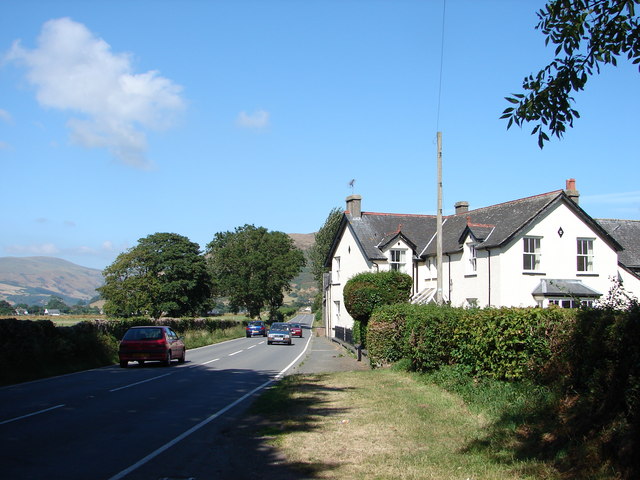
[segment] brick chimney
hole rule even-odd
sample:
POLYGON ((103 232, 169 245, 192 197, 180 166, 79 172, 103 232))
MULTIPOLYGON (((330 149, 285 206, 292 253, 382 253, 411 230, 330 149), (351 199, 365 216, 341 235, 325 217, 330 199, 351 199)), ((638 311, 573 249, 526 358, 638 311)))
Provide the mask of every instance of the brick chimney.
POLYGON ((566 180, 566 187, 565 192, 568 197, 577 205, 579 204, 579 193, 576 189, 576 180, 572 178, 566 180))
POLYGON ((346 210, 350 213, 353 218, 361 218, 361 195, 351 195, 346 198, 346 210))
POLYGON ((469 202, 465 201, 459 201, 454 204, 455 210, 455 214, 465 213, 468 212, 469 208, 469 202))

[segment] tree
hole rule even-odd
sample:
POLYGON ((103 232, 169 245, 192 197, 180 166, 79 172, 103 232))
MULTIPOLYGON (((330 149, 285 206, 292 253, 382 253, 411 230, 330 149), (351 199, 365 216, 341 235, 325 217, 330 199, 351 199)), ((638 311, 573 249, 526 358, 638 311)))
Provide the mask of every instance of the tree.
POLYGON ((106 283, 98 290, 106 301, 104 309, 107 314, 122 317, 141 315, 149 315, 155 319, 163 315, 175 316, 194 315, 199 314, 207 305, 211 291, 211 280, 206 267, 206 262, 200 251, 199 245, 190 241, 187 237, 172 233, 155 233, 139 240, 138 245, 119 255, 114 262, 102 272, 106 283))
POLYGON ((552 0, 536 14, 540 20, 535 29, 540 29, 546 36, 546 44, 556 44, 555 59, 535 75, 530 75, 523 80, 523 88, 528 94, 515 94, 505 99, 514 105, 504 110, 501 118, 508 119, 507 129, 514 124, 522 126, 524 122, 536 122, 531 135, 538 134, 538 146, 543 149, 544 142, 549 140, 549 133, 559 138, 563 136, 567 125, 572 127, 574 118, 579 118, 579 112, 571 107, 574 100, 570 93, 583 91, 589 77, 599 72, 602 65, 610 64, 616 67, 618 58, 624 56, 635 64, 640 64, 640 18, 635 10, 640 0, 552 0))
POLYGON ((58 310, 63 313, 69 313, 70 307, 65 303, 61 297, 55 296, 51 296, 49 300, 46 305, 47 310, 58 310))
POLYGON ((11 305, 10 303, 5 300, 0 300, 0 315, 10 315, 14 314, 14 309, 11 305))
POLYGON ((234 232, 218 232, 207 246, 207 258, 213 282, 214 295, 228 298, 232 311, 238 312, 242 307, 247 309, 251 317, 259 317, 261 309, 267 305, 272 316, 283 303, 283 292, 291 290, 290 282, 300 271, 305 264, 304 253, 295 246, 292 239, 286 233, 269 231, 265 228, 251 225, 236 228, 234 232))
POLYGON ((311 263, 311 271, 318 285, 319 290, 322 291, 323 285, 323 274, 329 270, 325 266, 325 261, 333 243, 336 234, 339 228, 343 215, 342 210, 336 207, 330 211, 323 225, 315 235, 315 242, 309 252, 309 256, 311 263))
POLYGON ((374 310, 380 306, 407 302, 411 296, 412 280, 410 275, 392 270, 381 272, 364 272, 351 277, 346 283, 343 291, 344 305, 347 311, 355 321, 354 330, 356 340, 362 344, 366 344, 366 333, 368 322, 374 310))

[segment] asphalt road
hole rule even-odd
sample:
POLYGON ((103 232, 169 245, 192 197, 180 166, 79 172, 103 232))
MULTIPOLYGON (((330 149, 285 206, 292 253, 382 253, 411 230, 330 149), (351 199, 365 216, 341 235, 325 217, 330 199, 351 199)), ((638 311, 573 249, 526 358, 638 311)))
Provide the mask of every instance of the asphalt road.
MULTIPOLYGON (((183 452, 178 458, 174 454, 176 449, 198 444, 198 439, 207 439, 202 445, 211 445, 220 441, 249 404, 248 400, 299 363, 304 356, 312 336, 307 326, 302 339, 294 339, 294 345, 267 345, 265 337, 243 338, 188 351, 186 363, 167 367, 147 363, 142 367, 132 364, 126 369, 115 366, 6 387, 0 389, 0 465, 2 478, 15 480, 52 478, 73 480, 160 479, 189 479, 190 460, 203 457, 202 452, 183 452)), ((313 320, 313 315, 300 315, 295 320, 308 326, 313 320)))

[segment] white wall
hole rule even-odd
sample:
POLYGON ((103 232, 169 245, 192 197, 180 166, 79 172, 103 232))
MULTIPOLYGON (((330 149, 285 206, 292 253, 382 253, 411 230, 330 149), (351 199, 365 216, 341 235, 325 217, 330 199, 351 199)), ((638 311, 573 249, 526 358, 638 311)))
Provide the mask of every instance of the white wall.
POLYGON ((344 307, 343 294, 344 285, 350 278, 359 273, 367 271, 376 271, 373 263, 367 261, 364 253, 355 239, 351 226, 347 225, 340 239, 332 260, 330 293, 327 299, 327 313, 326 320, 327 335, 334 336, 333 328, 339 326, 351 329, 353 326, 353 320, 344 307))

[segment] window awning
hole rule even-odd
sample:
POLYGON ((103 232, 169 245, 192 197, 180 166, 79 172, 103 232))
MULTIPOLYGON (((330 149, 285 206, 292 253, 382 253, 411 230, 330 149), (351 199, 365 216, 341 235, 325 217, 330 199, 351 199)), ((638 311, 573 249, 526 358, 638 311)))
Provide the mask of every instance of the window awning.
POLYGON ((532 296, 551 297, 576 297, 581 298, 585 297, 590 298, 597 298, 603 295, 602 294, 584 284, 581 280, 563 279, 541 279, 539 284, 532 292, 532 296))

